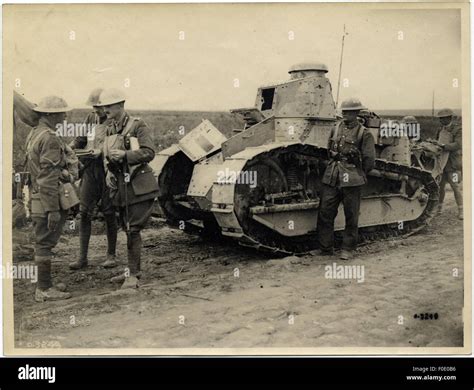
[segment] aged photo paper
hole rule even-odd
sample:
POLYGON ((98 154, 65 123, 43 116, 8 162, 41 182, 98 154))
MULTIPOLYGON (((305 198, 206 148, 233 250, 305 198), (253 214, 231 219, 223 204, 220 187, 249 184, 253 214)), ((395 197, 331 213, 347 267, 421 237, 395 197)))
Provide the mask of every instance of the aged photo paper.
POLYGON ((2 256, 4 343, 5 355, 320 355, 467 354, 471 352, 471 222, 470 3, 389 3, 92 4, 19 4, 3 6, 3 239, 2 256))

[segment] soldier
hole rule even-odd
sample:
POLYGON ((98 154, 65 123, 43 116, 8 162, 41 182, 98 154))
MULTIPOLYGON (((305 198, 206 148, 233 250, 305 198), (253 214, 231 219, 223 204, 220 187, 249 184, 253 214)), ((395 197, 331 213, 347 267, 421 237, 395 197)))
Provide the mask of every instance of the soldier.
POLYGON ((103 107, 109 120, 107 127, 107 135, 104 146, 104 156, 107 167, 106 180, 107 184, 112 191, 113 203, 119 209, 121 223, 127 234, 128 262, 128 271, 121 277, 125 278, 122 288, 137 288, 140 275, 141 251, 142 244, 140 231, 144 228, 151 215, 154 201, 158 194, 158 186, 152 170, 148 164, 155 157, 154 147, 149 128, 140 118, 132 117, 124 110, 125 96, 120 90, 111 89, 101 92, 99 106, 103 107))
POLYGON ((71 297, 70 293, 60 291, 53 286, 51 278, 51 259, 53 255, 52 249, 58 243, 67 214, 67 210, 63 210, 60 205, 60 182, 65 183, 73 180, 67 169, 67 159, 64 142, 58 137, 57 132, 58 125, 62 124, 67 116, 66 112, 70 110, 62 98, 54 96, 47 96, 34 109, 39 115, 39 122, 37 127, 33 128, 27 138, 26 147, 28 172, 30 172, 30 182, 31 214, 35 229, 35 263, 38 271, 38 281, 34 299, 38 302, 50 300, 66 299, 71 297))
POLYGON ((453 191, 458 208, 458 218, 462 220, 463 218, 463 200, 460 186, 462 166, 462 126, 454 124, 453 118, 454 114, 451 109, 441 109, 437 115, 441 123, 441 129, 438 138, 438 143, 445 151, 449 152, 448 160, 444 169, 442 178, 440 184, 440 193, 438 211, 441 212, 443 203, 445 196, 445 189, 446 183, 449 183, 453 191))
POLYGON ((93 139, 90 139, 85 135, 75 138, 71 145, 75 149, 89 149, 94 152, 85 156, 80 160, 83 164, 80 194, 80 250, 79 259, 69 265, 70 270, 78 270, 87 267, 88 263, 88 250, 91 233, 92 218, 95 207, 99 204, 99 208, 103 214, 106 226, 107 244, 107 252, 105 262, 102 264, 104 268, 114 268, 117 264, 116 260, 117 224, 115 210, 110 197, 110 191, 106 184, 105 177, 105 171, 103 163, 101 150, 105 136, 107 116, 104 111, 103 107, 97 105, 102 88, 93 89, 86 104, 93 106, 93 111, 88 114, 84 122, 88 126, 95 125, 93 139))
POLYGON ((343 203, 345 218, 345 228, 340 258, 346 260, 350 259, 358 241, 358 220, 362 186, 367 183, 366 174, 374 167, 375 155, 374 137, 358 120, 358 112, 364 108, 358 99, 353 98, 344 101, 341 105, 343 121, 338 123, 330 136, 328 145, 329 161, 324 173, 322 181, 321 199, 319 211, 317 227, 319 238, 319 255, 332 255, 334 244, 334 221, 338 211, 339 203, 343 203))
POLYGON ((416 142, 420 139, 419 128, 419 123, 415 117, 410 115, 403 117, 401 122, 403 126, 407 136, 412 144, 416 142))

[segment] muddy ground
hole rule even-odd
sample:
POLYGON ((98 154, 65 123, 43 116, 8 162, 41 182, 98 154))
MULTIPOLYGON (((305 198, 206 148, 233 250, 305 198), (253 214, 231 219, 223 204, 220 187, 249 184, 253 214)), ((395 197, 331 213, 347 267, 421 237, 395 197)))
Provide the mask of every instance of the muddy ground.
MULTIPOLYGON (((155 220, 152 226, 144 231, 143 275, 141 289, 123 291, 109 279, 122 271, 126 260, 119 269, 107 270, 100 266, 106 246, 105 235, 92 236, 90 264, 86 271, 71 272, 66 265, 77 257, 79 239, 77 235, 66 235, 61 238, 53 268, 54 280, 64 282, 73 296, 69 301, 34 303, 34 284, 26 280, 14 280, 15 324, 16 347, 109 348, 227 347, 458 347, 463 345, 463 235, 462 222, 457 219, 452 193, 448 191, 445 212, 433 220, 432 224, 421 233, 405 239, 390 239, 360 248, 356 259, 345 264, 336 257, 326 258, 308 256, 271 259, 253 251, 229 243, 209 242, 168 227, 155 220), (325 265, 364 265, 364 279, 327 279, 325 265), (419 314, 432 314, 433 319, 421 320, 419 314)), ((126 259, 125 233, 119 232, 118 256, 126 259)))

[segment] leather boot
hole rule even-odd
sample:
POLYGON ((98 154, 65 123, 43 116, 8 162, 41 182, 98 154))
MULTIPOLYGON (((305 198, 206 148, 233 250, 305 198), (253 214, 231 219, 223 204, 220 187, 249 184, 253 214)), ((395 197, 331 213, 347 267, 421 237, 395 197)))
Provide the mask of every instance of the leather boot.
POLYGON ((43 290, 38 287, 37 286, 35 293, 35 301, 37 302, 52 301, 58 300, 67 299, 71 298, 71 294, 67 292, 62 292, 57 289, 58 288, 52 287, 48 289, 44 290, 43 290))
POLYGON ((113 268, 117 266, 116 256, 115 255, 107 254, 106 260, 102 265, 103 267, 108 269, 113 268))
POLYGON ((118 230, 117 226, 117 222, 115 214, 104 214, 104 217, 106 225, 106 232, 108 249, 107 250, 106 261, 101 265, 105 268, 113 268, 117 266, 117 262, 115 254, 116 254, 117 230, 118 230))
POLYGON ((80 227, 79 234, 80 232, 80 255, 78 260, 70 264, 69 267, 72 270, 79 270, 87 267, 88 263, 87 257, 89 244, 91 235, 91 220, 89 216, 85 214, 81 214, 80 227))
POLYGON ((130 276, 126 277, 120 289, 134 288, 138 288, 138 278, 140 273, 141 253, 142 245, 141 236, 140 232, 130 232, 128 236, 128 240, 127 244, 128 248, 128 265, 130 272, 130 276))
POLYGON ((142 243, 141 236, 140 232, 130 232, 128 240, 128 265, 131 275, 135 275, 139 274, 141 267, 141 255, 142 243))
POLYGON ((45 256, 35 255, 35 264, 37 268, 38 277, 37 282, 37 288, 42 290, 46 290, 52 287, 51 270, 51 256, 45 256))
POLYGON ((107 245, 108 243, 107 255, 113 256, 115 257, 116 252, 117 234, 118 228, 117 224, 117 220, 115 214, 105 214, 104 217, 106 225, 107 245))
POLYGON ((86 268, 88 266, 88 262, 87 259, 84 259, 80 258, 80 259, 73 262, 69 264, 69 269, 74 270, 78 270, 86 268))
POLYGON ((348 260, 352 259, 353 255, 353 252, 348 250, 344 250, 344 248, 341 252, 340 257, 340 259, 344 260, 348 260))
POLYGON ((459 206, 458 209, 458 219, 463 220, 463 206, 459 206))
POLYGON ((327 250, 317 249, 309 252, 311 256, 330 256, 334 255, 334 251, 332 250, 327 250))

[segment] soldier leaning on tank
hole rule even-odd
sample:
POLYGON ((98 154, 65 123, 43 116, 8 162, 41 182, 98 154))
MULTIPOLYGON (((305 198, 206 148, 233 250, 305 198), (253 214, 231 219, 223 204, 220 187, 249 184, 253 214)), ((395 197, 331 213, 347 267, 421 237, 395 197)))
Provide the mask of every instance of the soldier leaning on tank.
POLYGON ((441 123, 441 129, 438 136, 438 143, 444 150, 449 152, 448 160, 444 169, 442 178, 440 184, 440 193, 438 211, 441 212, 445 196, 445 187, 448 182, 454 193, 456 203, 458 207, 458 218, 463 220, 463 199, 460 187, 462 166, 462 128, 460 124, 455 124, 453 118, 455 113, 450 109, 441 109, 437 115, 441 123))
POLYGON ((328 145, 329 161, 324 173, 322 181, 321 200, 319 210, 317 226, 319 241, 319 249, 316 254, 323 255, 332 255, 334 250, 334 221, 337 215, 339 204, 343 203, 345 218, 345 229, 343 237, 342 250, 340 257, 345 260, 351 258, 358 241, 358 221, 362 186, 367 183, 366 174, 374 167, 375 155, 375 149, 373 136, 358 120, 358 112, 364 108, 359 100, 354 98, 343 101, 341 105, 343 120, 337 124, 330 137, 328 145))
POLYGON ((60 291, 53 286, 51 275, 51 259, 53 255, 52 250, 58 242, 68 211, 61 208, 60 197, 60 183, 70 182, 74 180, 68 170, 67 155, 65 149, 65 144, 56 133, 57 125, 63 123, 67 117, 66 113, 69 109, 66 102, 61 98, 54 96, 50 96, 43 99, 34 110, 39 113, 39 122, 37 127, 33 128, 27 138, 26 146, 27 154, 27 166, 30 173, 30 181, 29 185, 31 204, 30 208, 35 231, 35 261, 38 271, 38 281, 34 299, 39 302, 50 300, 66 299, 71 297, 70 293, 60 291))
POLYGON ((142 119, 132 117, 124 110, 125 98, 124 94, 118 90, 112 89, 101 92, 99 105, 103 107, 109 120, 107 124, 107 135, 104 146, 104 160, 107 167, 106 182, 110 189, 114 204, 119 210, 121 223, 127 235, 127 243, 128 271, 118 278, 124 280, 122 288, 137 288, 140 275, 142 240, 140 231, 144 228, 152 213, 154 201, 158 194, 158 186, 152 170, 148 163, 155 157, 154 147, 149 128, 142 119))
MULTIPOLYGON (((99 204, 99 208, 104 217, 106 226, 107 246, 107 252, 105 262, 102 264, 104 268, 114 268, 117 264, 116 260, 117 224, 115 212, 115 208, 110 197, 110 191, 106 184, 105 177, 105 172, 100 145, 94 144, 94 154, 80 159, 83 165, 82 172, 80 194, 80 250, 79 259, 69 265, 70 270, 78 270, 87 267, 88 263, 88 250, 91 234, 92 218, 95 207, 99 204)), ((99 141, 97 138, 101 138, 99 132, 101 131, 98 125, 105 124, 107 117, 103 107, 97 105, 99 101, 99 97, 103 89, 93 89, 86 104, 93 106, 93 111, 88 114, 84 122, 87 125, 96 125, 96 132, 94 142, 99 141)), ((74 139, 71 145, 74 149, 83 149, 88 148, 88 137, 84 135, 74 139)))

